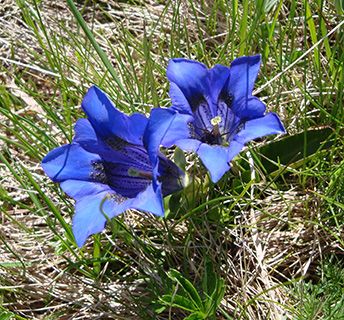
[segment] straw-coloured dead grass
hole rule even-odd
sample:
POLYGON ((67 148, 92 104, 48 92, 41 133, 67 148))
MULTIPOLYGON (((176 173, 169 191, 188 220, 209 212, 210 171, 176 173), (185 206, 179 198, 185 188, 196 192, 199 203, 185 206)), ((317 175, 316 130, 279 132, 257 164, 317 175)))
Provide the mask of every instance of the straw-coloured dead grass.
MULTIPOLYGON (((339 253, 343 250, 334 236, 323 230, 321 220, 317 219, 318 201, 306 195, 295 192, 287 192, 273 195, 259 202, 259 210, 253 210, 254 218, 249 211, 243 211, 237 219, 235 228, 223 228, 217 240, 197 231, 194 242, 187 250, 190 257, 189 264, 192 271, 191 277, 197 278, 204 264, 200 252, 206 249, 214 261, 218 261, 221 275, 226 281, 226 294, 221 307, 236 318, 243 316, 237 305, 246 306, 246 316, 250 319, 265 319, 268 313, 270 319, 282 319, 283 313, 288 319, 288 313, 283 307, 290 299, 286 290, 280 283, 300 276, 313 277, 316 268, 324 254, 330 252, 339 253), (303 205, 308 201, 308 209, 303 205)), ((12 209, 7 212, 8 217, 3 216, 0 228, 1 239, 6 241, 7 245, 0 248, 0 255, 4 265, 0 269, 1 286, 6 289, 4 296, 4 306, 28 317, 40 319, 51 313, 64 315, 67 319, 108 318, 124 319, 128 317, 135 320, 135 307, 132 303, 133 297, 144 294, 145 288, 142 284, 129 283, 118 280, 113 283, 105 276, 101 281, 94 281, 74 271, 70 264, 73 259, 69 254, 58 255, 51 245, 51 232, 46 226, 43 219, 28 214, 23 210, 12 209), (25 225, 30 231, 26 233, 19 224, 25 225)), ((113 247, 136 265, 130 271, 132 276, 136 270, 149 272, 153 267, 152 262, 136 247, 130 247, 121 242, 116 242, 113 247)), ((172 246, 168 239, 158 245, 160 250, 168 252, 177 264, 182 261, 186 250, 183 246, 183 236, 186 226, 179 226, 175 232, 175 241, 172 246)), ((140 230, 144 230, 164 228, 151 217, 143 217, 135 213, 127 214, 124 220, 134 234, 141 235, 140 230)), ((103 265, 102 273, 106 274, 111 265, 103 265)), ((142 238, 152 244, 155 240, 142 238)), ((162 314, 159 319, 166 318, 162 314)))

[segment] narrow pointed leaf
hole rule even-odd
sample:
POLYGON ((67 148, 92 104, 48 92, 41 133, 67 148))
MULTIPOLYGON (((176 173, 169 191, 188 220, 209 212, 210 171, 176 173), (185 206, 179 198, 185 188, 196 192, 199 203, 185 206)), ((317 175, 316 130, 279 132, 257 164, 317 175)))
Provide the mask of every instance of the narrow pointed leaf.
POLYGON ((324 128, 322 129, 315 129, 309 130, 290 136, 285 137, 280 140, 272 142, 263 146, 257 150, 261 157, 261 163, 268 173, 275 172, 279 167, 275 164, 288 165, 297 164, 299 161, 304 160, 322 150, 325 150, 329 148, 334 144, 334 140, 331 136, 334 131, 330 128, 324 128))
POLYGON ((170 295, 164 295, 160 298, 161 302, 167 305, 185 310, 185 311, 194 312, 195 310, 193 302, 189 299, 183 296, 179 295, 172 295, 168 294, 170 295))
POLYGON ((190 281, 184 277, 181 273, 176 270, 173 269, 169 271, 168 276, 173 280, 177 282, 185 291, 193 302, 195 307, 197 307, 198 311, 203 309, 203 304, 201 298, 198 293, 196 289, 190 281))

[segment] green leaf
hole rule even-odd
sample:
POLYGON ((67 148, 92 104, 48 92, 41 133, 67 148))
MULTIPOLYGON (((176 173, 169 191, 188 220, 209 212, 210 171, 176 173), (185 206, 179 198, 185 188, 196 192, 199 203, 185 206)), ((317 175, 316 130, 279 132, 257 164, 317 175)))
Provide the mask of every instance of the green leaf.
POLYGON ((0 320, 8 320, 13 319, 13 315, 10 313, 0 312, 0 320))
POLYGON ((172 194, 169 200, 169 207, 170 211, 167 218, 174 219, 178 218, 182 215, 186 214, 199 205, 202 201, 201 196, 205 194, 209 187, 209 180, 206 175, 203 180, 196 178, 198 177, 193 177, 188 185, 186 185, 182 191, 172 194))
POLYGON ((210 259, 207 257, 205 264, 205 272, 203 280, 203 290, 206 295, 206 299, 204 303, 206 309, 204 309, 208 316, 215 315, 216 311, 222 300, 225 292, 224 280, 219 277, 214 271, 213 265, 210 259))
POLYGON ((196 312, 195 312, 191 314, 185 318, 183 319, 186 320, 203 320, 207 319, 206 315, 202 312, 198 312, 200 311, 196 312))
POLYGON ((307 130, 298 134, 286 137, 280 140, 265 145, 257 150, 261 157, 261 164, 266 169, 267 173, 271 173, 279 169, 279 164, 286 165, 296 164, 294 166, 299 166, 309 157, 322 150, 328 149, 333 145, 334 141, 331 136, 334 131, 330 128, 324 128, 322 129, 317 129, 307 130))
POLYGON ((24 318, 18 315, 16 315, 8 310, 0 306, 0 320, 15 320, 13 319, 22 320, 26 320, 26 318, 24 318))
POLYGON ((217 278, 216 283, 216 287, 213 292, 211 296, 208 299, 206 304, 207 308, 207 315, 212 316, 210 315, 215 315, 216 311, 220 304, 225 292, 225 289, 224 280, 220 278, 217 278))
POLYGON ((173 295, 169 294, 168 295, 164 295, 160 298, 159 299, 162 303, 168 306, 170 306, 182 309, 188 311, 193 312, 198 310, 195 310, 193 302, 189 299, 183 296, 176 294, 173 295))
POLYGON ((256 0, 256 10, 261 10, 265 13, 267 13, 277 4, 278 0, 256 0))
MULTIPOLYGON (((305 1, 305 9, 306 19, 309 30, 311 40, 313 45, 317 43, 318 39, 317 38, 317 29, 310 6, 310 3, 307 1, 305 1)), ((315 46, 314 51, 313 57, 314 65, 319 69, 320 67, 320 62, 319 48, 315 46)))
POLYGON ((201 312, 197 312, 193 313, 187 317, 183 319, 186 320, 204 320, 206 319, 206 315, 205 315, 201 312))
POLYGON ((154 309, 155 313, 159 314, 165 311, 166 310, 166 306, 164 305, 165 306, 161 306, 154 309))
POLYGON ((196 289, 191 282, 187 279, 178 271, 174 269, 171 269, 168 273, 168 275, 172 280, 177 282, 185 291, 188 295, 189 297, 192 301, 195 307, 199 310, 203 310, 203 304, 201 298, 198 293, 196 289))
POLYGON ((335 0, 335 4, 338 14, 344 14, 344 0, 335 0))
POLYGON ((185 171, 186 164, 186 160, 184 152, 179 148, 177 146, 174 152, 174 161, 181 169, 185 171))
POLYGON ((206 257, 205 262, 205 271, 204 276, 202 280, 202 286, 204 293, 208 295, 209 296, 212 294, 216 287, 217 282, 217 278, 215 273, 214 271, 213 264, 210 258, 206 257))

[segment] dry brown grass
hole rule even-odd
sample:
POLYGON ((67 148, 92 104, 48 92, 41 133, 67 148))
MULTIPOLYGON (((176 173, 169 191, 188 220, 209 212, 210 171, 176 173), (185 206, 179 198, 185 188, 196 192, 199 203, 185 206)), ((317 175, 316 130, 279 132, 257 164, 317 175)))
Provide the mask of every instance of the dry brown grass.
MULTIPOLYGON (((299 276, 313 277, 315 269, 325 252, 341 252, 338 242, 321 228, 322 220, 308 216, 310 211, 317 216, 317 204, 307 196, 296 192, 287 192, 282 194, 273 194, 259 204, 260 209, 253 211, 254 217, 244 210, 237 220, 237 228, 225 228, 217 240, 205 235, 204 231, 195 236, 195 241, 188 249, 190 269, 195 273, 192 277, 197 278, 204 264, 199 251, 208 250, 210 256, 220 263, 221 275, 226 280, 227 290, 221 307, 236 318, 240 318, 241 313, 238 309, 238 303, 245 308, 249 319, 266 319, 268 313, 270 319, 283 319, 283 315, 288 318, 288 313, 283 306, 292 304, 286 288, 281 285, 281 281, 287 281, 299 276), (304 208, 306 202, 312 207, 304 208)), ((140 285, 136 286, 121 282, 94 281, 72 270, 68 261, 74 259, 69 255, 58 255, 51 246, 51 231, 46 227, 44 220, 28 214, 23 210, 12 210, 7 212, 10 217, 3 217, 0 229, 1 238, 6 241, 7 246, 0 249, 1 261, 14 265, 9 268, 0 268, 1 287, 5 289, 3 305, 21 315, 34 319, 45 319, 49 314, 60 315, 59 319, 129 319, 135 319, 133 305, 130 304, 132 297, 127 291, 130 286, 134 297, 143 294, 145 289, 140 285), (35 226, 36 233, 26 232, 17 224, 22 224, 29 228, 35 226)), ((115 243, 116 248, 132 259, 139 269, 149 271, 155 266, 135 247, 128 247, 123 243, 115 243)), ((160 249, 166 251, 175 259, 176 265, 184 259, 183 236, 185 230, 178 228, 175 238, 181 237, 172 245, 168 242, 160 245, 160 249)), ((136 235, 143 229, 148 231, 156 221, 148 217, 137 219, 137 215, 127 215, 126 223, 136 235)), ((102 268, 104 273, 110 266, 106 265, 102 268)), ((166 319, 163 315, 158 319, 166 319)))

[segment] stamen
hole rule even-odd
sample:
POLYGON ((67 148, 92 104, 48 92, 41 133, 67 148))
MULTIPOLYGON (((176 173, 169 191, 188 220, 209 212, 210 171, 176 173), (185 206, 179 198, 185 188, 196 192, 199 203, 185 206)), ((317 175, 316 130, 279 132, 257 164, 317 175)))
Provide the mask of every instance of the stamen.
POLYGON ((221 116, 217 116, 211 119, 211 123, 214 127, 219 125, 220 124, 222 120, 221 116))
POLYGON ((220 124, 222 120, 221 116, 217 116, 211 119, 211 123, 213 126, 212 132, 211 133, 215 136, 213 137, 217 137, 220 136, 220 132, 219 125, 220 124))

